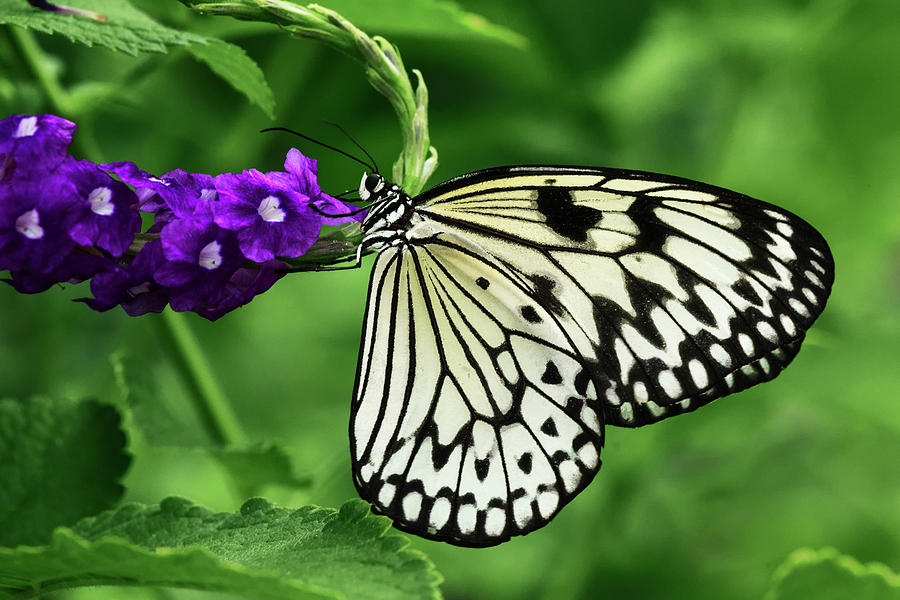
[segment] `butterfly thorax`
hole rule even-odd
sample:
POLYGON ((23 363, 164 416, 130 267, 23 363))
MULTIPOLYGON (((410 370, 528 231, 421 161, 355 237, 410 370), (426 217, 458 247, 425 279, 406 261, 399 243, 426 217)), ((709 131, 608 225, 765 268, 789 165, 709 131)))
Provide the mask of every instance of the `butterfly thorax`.
POLYGON ((385 181, 383 177, 377 174, 364 174, 360 186, 360 197, 371 202, 367 215, 360 226, 369 246, 374 242, 386 242, 403 239, 404 234, 413 224, 415 213, 412 199, 399 186, 385 181))

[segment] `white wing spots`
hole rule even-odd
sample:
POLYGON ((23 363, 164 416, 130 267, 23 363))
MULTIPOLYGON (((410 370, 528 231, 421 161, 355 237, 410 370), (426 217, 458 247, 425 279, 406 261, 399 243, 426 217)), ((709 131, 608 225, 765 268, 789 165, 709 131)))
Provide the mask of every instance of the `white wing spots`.
POLYGON ((807 279, 817 286, 821 288, 825 287, 821 280, 812 270, 807 270, 803 272, 807 279))
POLYGON ((449 378, 444 378, 432 418, 438 425, 438 443, 446 445, 450 443, 464 426, 470 422, 471 415, 461 396, 457 387, 449 378))
POLYGON ((458 508, 457 522, 460 533, 464 535, 472 535, 475 531, 477 515, 477 508, 472 504, 463 504, 458 508))
POLYGON ((626 403, 619 408, 620 415, 624 422, 629 423, 634 421, 634 413, 633 408, 631 404, 626 403))
POLYGON ((519 381, 519 372, 516 366, 511 353, 507 350, 503 350, 497 357, 497 364, 503 377, 509 385, 513 385, 519 381))
MULTIPOLYGON (((460 444, 455 445, 443 465, 439 466, 434 460, 435 450, 432 438, 427 437, 422 442, 411 461, 407 459, 403 461, 402 469, 408 464, 410 473, 416 473, 426 494, 431 497, 435 497, 443 490, 451 491, 456 490, 462 458, 464 446, 460 444)), ((396 473, 402 473, 402 470, 397 470, 396 473)), ((408 446, 413 447, 412 442, 408 446)))
POLYGON ((416 521, 419 519, 422 507, 422 495, 417 492, 410 492, 402 499, 402 508, 406 519, 412 521, 416 521))
POLYGON ((605 191, 586 189, 588 190, 572 190, 571 193, 574 204, 585 206, 606 212, 625 212, 634 204, 635 198, 628 196, 622 196, 612 195, 605 191))
POLYGON ((823 274, 826 273, 826 270, 824 266, 823 266, 818 262, 814 260, 810 260, 809 263, 813 268, 823 274))
POLYGON ((646 406, 652 415, 657 418, 661 416, 665 413, 665 408, 652 401, 647 401, 646 406))
POLYGON ((433 504, 429 516, 429 526, 435 530, 442 529, 447 523, 450 517, 452 509, 452 505, 449 499, 444 497, 438 497, 433 504))
POLYGON ((485 533, 490 536, 499 536, 503 531, 506 525, 506 514, 503 509, 494 507, 487 510, 485 525, 485 533))
POLYGON ((621 327, 621 335, 638 358, 644 361, 654 358, 660 358, 665 364, 672 365, 681 363, 678 346, 685 338, 684 332, 668 313, 657 307, 652 310, 649 315, 650 320, 663 339, 662 345, 658 347, 649 340, 637 329, 629 323, 624 323, 621 327))
POLYGON ((573 493, 578 487, 580 483, 581 475, 580 469, 575 461, 570 459, 571 460, 563 460, 557 467, 565 489, 569 493, 573 493))
POLYGON ((793 228, 787 223, 779 221, 776 225, 776 228, 778 232, 787 237, 791 237, 793 234, 793 228))
POLYGON ((646 194, 649 196, 655 196, 686 200, 696 202, 701 202, 708 203, 717 201, 718 197, 714 194, 686 188, 674 188, 661 190, 651 191, 646 194))
POLYGON ((648 392, 646 386, 643 382, 639 381, 634 383, 633 388, 633 395, 635 400, 639 403, 645 403, 649 398, 648 392))
POLYGON ((738 335, 738 341, 741 347, 744 352, 748 357, 753 355, 754 349, 754 344, 752 338, 746 334, 742 333, 738 335))
POLYGON ((716 253, 696 243, 677 236, 669 236, 663 244, 663 251, 677 261, 693 270, 701 277, 714 284, 719 292, 739 311, 743 311, 755 305, 765 316, 772 316, 771 310, 766 300, 771 298, 771 294, 761 286, 759 282, 752 278, 747 278, 735 265, 716 253), (741 281, 745 282, 752 287, 756 295, 760 298, 760 302, 752 302, 736 292, 732 286, 741 281))
POLYGON ((622 401, 618 394, 614 388, 616 382, 612 382, 610 387, 606 389, 605 396, 608 402, 613 406, 619 406, 622 401))
POLYGON ((767 358, 763 358, 758 361, 760 367, 767 376, 771 371, 771 364, 767 358))
POLYGON ((662 182, 643 179, 610 179, 604 183, 602 187, 611 191, 632 192, 643 192, 662 187, 668 186, 669 184, 662 182))
POLYGON ((760 321, 755 325, 758 331, 764 338, 773 343, 778 343, 778 335, 774 328, 766 321, 760 321))
POLYGON ((701 361, 697 359, 692 359, 688 364, 688 369, 691 375, 692 380, 697 388, 703 390, 709 383, 708 373, 705 367, 701 361))
POLYGON ((824 256, 823 252, 819 249, 815 247, 810 247, 810 249, 814 254, 820 258, 824 258, 824 256))
POLYGON ((788 262, 795 260, 797 256, 793 248, 788 240, 780 234, 769 231, 768 234, 774 243, 767 245, 767 250, 780 260, 788 262))
POLYGON ((589 469, 593 469, 599 465, 599 455, 596 448, 593 444, 588 443, 582 446, 577 452, 578 458, 582 464, 589 469))
POLYGON ((386 506, 390 504, 393 500, 396 493, 396 486, 389 483, 385 483, 381 488, 378 495, 378 500, 381 504, 386 506))
POLYGON ((549 490, 539 493, 537 500, 538 511, 542 518, 547 519, 557 511, 559 504, 559 494, 555 491, 549 490))
POLYGON ((696 217, 666 208, 655 208, 654 213, 660 220, 669 225, 715 249, 734 261, 741 262, 750 259, 752 254, 748 245, 743 240, 727 230, 696 217))
POLYGON ((802 292, 809 302, 814 305, 818 304, 818 299, 815 293, 809 288, 802 288, 802 292))
POLYGON ((741 225, 740 221, 734 213, 719 206, 708 204, 698 204, 695 202, 688 202, 672 200, 663 200, 662 205, 673 208, 683 212, 688 212, 708 220, 712 221, 718 225, 731 229, 736 229, 741 225))
POLYGON ((640 233, 640 229, 631 217, 623 212, 609 211, 604 211, 600 220, 599 227, 607 230, 619 232, 632 236, 636 236, 640 233))
POLYGON ((764 209, 763 212, 770 217, 778 221, 788 221, 787 216, 780 212, 769 209, 764 209))
POLYGON ((789 306, 799 315, 807 319, 810 315, 809 309, 799 299, 795 298, 790 298, 788 302, 789 306))
POLYGON ((620 370, 620 379, 624 384, 628 384, 632 369, 636 363, 634 355, 622 338, 616 337, 613 344, 613 348, 619 364, 620 370))
POLYGON ((627 254, 620 259, 623 267, 636 276, 664 287, 670 294, 682 301, 687 301, 690 296, 687 290, 678 282, 677 273, 672 263, 656 255, 645 252, 627 254))
POLYGON ((795 324, 787 315, 780 315, 780 322, 785 332, 790 336, 794 336, 797 332, 795 324))
POLYGON ((669 397, 674 399, 679 397, 683 391, 680 383, 671 370, 661 371, 658 377, 658 381, 660 386, 669 397))
POLYGON ((710 356, 714 359, 721 365, 726 368, 730 368, 732 364, 732 360, 730 355, 721 345, 714 343, 709 348, 710 356))
POLYGON ((572 279, 580 283, 589 296, 608 298, 634 317, 637 313, 625 286, 626 280, 626 275, 615 259, 609 257, 591 256, 580 253, 559 251, 549 253, 569 275, 572 279))
POLYGON ((493 427, 485 421, 478 420, 474 424, 472 434, 474 456, 476 460, 484 460, 497 450, 497 441, 493 427))
POLYGON ((600 228, 592 228, 587 231, 587 246, 591 249, 599 252, 608 253, 616 253, 624 251, 635 244, 636 240, 635 236, 600 228))

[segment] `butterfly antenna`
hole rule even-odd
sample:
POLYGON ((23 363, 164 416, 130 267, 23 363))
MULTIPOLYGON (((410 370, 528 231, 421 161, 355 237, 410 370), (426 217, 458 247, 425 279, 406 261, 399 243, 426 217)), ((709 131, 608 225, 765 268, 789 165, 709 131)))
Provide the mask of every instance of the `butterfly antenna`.
POLYGON ((355 145, 367 156, 374 166, 376 175, 380 173, 377 163, 370 153, 342 126, 338 123, 326 120, 324 122, 337 128, 355 145))
MULTIPOLYGON (((374 169, 373 172, 378 173, 377 163, 376 165, 373 159, 371 164, 367 163, 359 158, 348 153, 336 147, 330 145, 288 128, 282 127, 271 127, 269 128, 261 129, 260 132, 280 131, 287 132, 324 147, 339 153, 361 164, 370 170, 374 169)), ((371 159, 371 156, 363 150, 367 156, 371 159)))

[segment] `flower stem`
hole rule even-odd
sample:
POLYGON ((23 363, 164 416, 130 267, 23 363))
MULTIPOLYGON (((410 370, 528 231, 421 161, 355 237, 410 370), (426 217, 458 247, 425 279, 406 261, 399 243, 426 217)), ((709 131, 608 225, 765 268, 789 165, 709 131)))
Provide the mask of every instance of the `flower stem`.
POLYGON ((211 367, 184 315, 167 309, 155 320, 173 354, 172 361, 181 371, 183 377, 191 389, 191 397, 194 401, 206 431, 215 443, 225 446, 244 446, 247 442, 247 437, 215 376, 211 367))

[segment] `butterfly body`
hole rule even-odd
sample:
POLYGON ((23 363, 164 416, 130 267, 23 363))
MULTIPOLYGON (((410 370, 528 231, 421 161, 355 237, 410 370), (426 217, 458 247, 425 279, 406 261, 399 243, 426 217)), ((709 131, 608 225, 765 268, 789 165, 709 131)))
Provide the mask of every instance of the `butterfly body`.
POLYGON ((364 175, 359 195, 373 201, 362 225, 364 246, 378 251, 370 285, 351 422, 354 481, 362 496, 403 530, 460 545, 491 546, 544 525, 593 478, 599 467, 605 424, 635 427, 688 411, 777 375, 797 353, 805 331, 824 307, 833 277, 833 261, 823 238, 804 221, 782 209, 724 189, 679 178, 635 171, 582 167, 534 166, 487 169, 455 178, 413 198, 377 175, 364 175))

